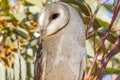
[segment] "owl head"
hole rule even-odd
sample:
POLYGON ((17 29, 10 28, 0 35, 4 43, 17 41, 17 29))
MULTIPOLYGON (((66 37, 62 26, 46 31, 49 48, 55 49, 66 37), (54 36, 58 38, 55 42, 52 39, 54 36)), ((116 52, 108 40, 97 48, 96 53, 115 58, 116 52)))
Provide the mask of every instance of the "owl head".
POLYGON ((58 32, 66 26, 69 21, 70 17, 70 12, 66 4, 61 2, 57 3, 59 2, 54 2, 50 4, 49 4, 43 9, 42 10, 38 18, 38 25, 40 26, 40 30, 41 36, 49 36, 53 35, 58 32))

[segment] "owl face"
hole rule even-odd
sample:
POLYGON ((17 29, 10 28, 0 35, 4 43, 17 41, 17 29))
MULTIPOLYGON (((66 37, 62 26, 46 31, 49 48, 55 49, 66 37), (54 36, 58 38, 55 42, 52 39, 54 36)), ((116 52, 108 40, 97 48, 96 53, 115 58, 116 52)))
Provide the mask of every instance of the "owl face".
POLYGON ((68 8, 66 4, 62 3, 59 3, 55 2, 50 4, 42 10, 39 16, 38 21, 40 28, 41 36, 50 36, 55 34, 66 26, 69 21, 70 17, 70 13, 68 8))

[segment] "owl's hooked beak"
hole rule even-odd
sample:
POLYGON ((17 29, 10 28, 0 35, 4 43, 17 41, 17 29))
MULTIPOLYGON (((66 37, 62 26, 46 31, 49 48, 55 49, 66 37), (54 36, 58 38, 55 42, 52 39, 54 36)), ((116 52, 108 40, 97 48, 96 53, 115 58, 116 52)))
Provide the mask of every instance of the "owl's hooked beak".
POLYGON ((42 40, 43 39, 49 36, 51 36, 47 33, 47 29, 42 29, 40 30, 41 36, 42 40))
POLYGON ((47 35, 46 36, 47 30, 46 29, 42 29, 40 30, 41 38, 42 40, 46 39, 47 35))
POLYGON ((41 29, 41 31, 40 31, 42 36, 46 35, 46 29, 41 29))

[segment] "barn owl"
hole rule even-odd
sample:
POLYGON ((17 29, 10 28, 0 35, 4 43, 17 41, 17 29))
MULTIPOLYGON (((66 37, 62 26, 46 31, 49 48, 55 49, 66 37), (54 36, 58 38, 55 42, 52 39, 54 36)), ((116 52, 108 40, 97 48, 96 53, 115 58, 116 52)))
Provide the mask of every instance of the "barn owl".
POLYGON ((81 18, 77 12, 69 5, 65 3, 61 2, 54 2, 50 4, 49 4, 43 9, 38 17, 38 25, 40 26, 41 44, 38 50, 37 57, 36 56, 34 75, 34 80, 82 80, 86 69, 86 58, 85 39, 85 32, 83 22, 81 18))

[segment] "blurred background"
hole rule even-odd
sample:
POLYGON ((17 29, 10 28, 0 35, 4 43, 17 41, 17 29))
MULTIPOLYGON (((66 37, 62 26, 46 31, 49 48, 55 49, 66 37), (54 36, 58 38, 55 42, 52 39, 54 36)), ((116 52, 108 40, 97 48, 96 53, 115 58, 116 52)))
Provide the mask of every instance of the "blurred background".
MULTIPOLYGON (((59 0, 0 0, 0 80, 33 80, 34 74, 34 64, 35 58, 40 41, 39 39, 40 35, 39 32, 39 28, 37 25, 37 16, 40 12, 43 7, 50 3, 59 0)), ((112 18, 115 7, 117 4, 117 0, 60 0, 67 3, 74 7, 78 12, 82 18, 84 22, 86 31, 86 43, 88 59, 87 60, 87 71, 88 71, 93 61, 93 58, 96 51, 99 47, 99 44, 107 29, 108 28, 112 18)), ((97 63, 99 64, 99 62, 104 54, 109 54, 109 53, 114 45, 115 41, 118 37, 120 34, 120 14, 119 12, 116 19, 114 22, 113 26, 109 35, 105 42, 105 43, 97 59, 97 63)), ((111 74, 119 74, 120 72, 120 45, 119 47, 116 51, 116 55, 111 58, 108 64, 104 75, 111 74)), ((110 76, 105 76, 106 77, 102 79, 104 80, 110 80, 110 76)), ((95 71, 95 69, 93 69, 93 74, 95 71)))

